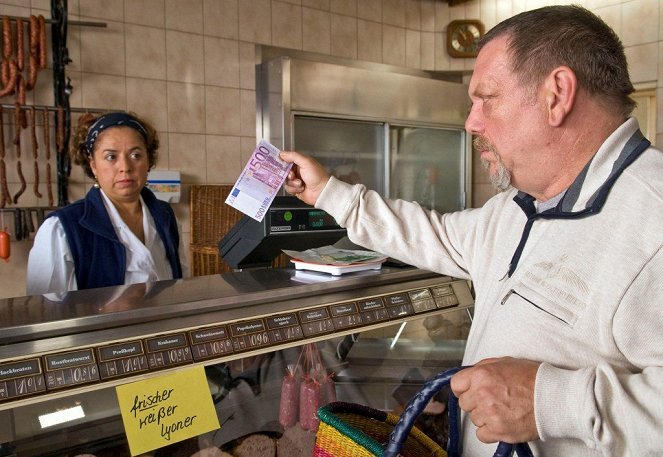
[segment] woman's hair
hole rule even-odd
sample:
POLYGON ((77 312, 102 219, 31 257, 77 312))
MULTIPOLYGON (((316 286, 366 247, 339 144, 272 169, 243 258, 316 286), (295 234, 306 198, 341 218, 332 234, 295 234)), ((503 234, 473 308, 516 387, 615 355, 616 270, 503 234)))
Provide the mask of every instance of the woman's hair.
MULTIPOLYGON (((87 140, 90 127, 99 119, 112 113, 95 114, 85 113, 79 118, 77 127, 74 130, 70 150, 70 157, 74 163, 81 166, 88 177, 95 178, 90 166, 87 140)), ((152 169, 157 163, 159 143, 157 132, 149 122, 132 112, 127 113, 132 117, 143 127, 144 131, 140 131, 134 127, 141 135, 144 138, 148 160, 148 169, 152 169)))
POLYGON ((552 70, 561 65, 567 66, 572 69, 576 76, 581 89, 619 111, 624 118, 630 115, 636 104, 630 96, 634 91, 628 72, 628 67, 622 43, 617 35, 606 23, 593 13, 579 6, 549 6, 521 13, 500 23, 484 35, 479 44, 479 49, 497 37, 507 36, 512 69, 524 87, 537 87, 552 70))

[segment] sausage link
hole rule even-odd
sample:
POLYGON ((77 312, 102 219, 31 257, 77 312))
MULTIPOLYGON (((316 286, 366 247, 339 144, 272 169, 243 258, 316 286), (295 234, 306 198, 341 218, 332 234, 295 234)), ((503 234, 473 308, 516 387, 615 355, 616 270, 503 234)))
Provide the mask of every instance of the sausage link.
POLYGON ((44 70, 47 66, 47 47, 46 26, 45 19, 43 15, 38 15, 39 33, 39 67, 44 70))
POLYGON ((24 38, 24 23, 22 18, 16 18, 16 47, 17 67, 19 71, 23 71, 24 67, 24 51, 25 47, 24 38))
POLYGON ((43 197, 39 190, 39 186, 40 182, 39 178, 38 155, 38 144, 36 132, 36 111, 33 105, 29 110, 30 123, 31 129, 31 144, 33 152, 34 164, 34 176, 33 193, 39 198, 43 197))
POLYGON ((11 20, 9 16, 3 16, 2 20, 3 26, 3 55, 5 59, 11 59, 12 55, 12 39, 11 20))
POLYGON ((17 65, 14 59, 8 60, 9 70, 9 74, 7 82, 2 90, 0 90, 0 97, 2 97, 13 94, 15 92, 18 75, 17 65))

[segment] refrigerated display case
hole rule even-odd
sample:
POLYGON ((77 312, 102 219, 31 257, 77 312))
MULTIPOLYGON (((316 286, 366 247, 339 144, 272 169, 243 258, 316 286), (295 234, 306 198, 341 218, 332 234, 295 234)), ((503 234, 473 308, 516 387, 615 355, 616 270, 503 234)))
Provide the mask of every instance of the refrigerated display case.
POLYGON ((416 201, 425 207, 443 212, 465 209, 471 200, 471 138, 463 128, 469 105, 466 84, 438 79, 434 73, 385 65, 339 59, 286 50, 281 52, 265 46, 262 50, 262 60, 256 71, 257 115, 257 137, 266 139, 279 148, 307 153, 320 161, 333 176, 352 184, 361 183, 387 197, 416 201))
MULTIPOLYGON (((256 446, 263 446, 266 455, 310 455, 316 432, 303 429, 300 422, 283 426, 279 420, 283 382, 290 368, 316 360, 326 377, 333 382, 336 399, 397 411, 430 375, 460 363, 469 326, 473 299, 467 282, 412 268, 387 268, 338 276, 291 269, 262 269, 153 283, 0 300, 0 456, 119 456, 130 455, 116 395, 116 386, 171 374, 192 367, 204 367, 210 394, 221 428, 141 455, 163 456, 255 455, 256 446), (69 412, 68 421, 53 426, 43 422, 50 412, 69 412)), ((430 434, 438 433, 429 415, 430 434)))

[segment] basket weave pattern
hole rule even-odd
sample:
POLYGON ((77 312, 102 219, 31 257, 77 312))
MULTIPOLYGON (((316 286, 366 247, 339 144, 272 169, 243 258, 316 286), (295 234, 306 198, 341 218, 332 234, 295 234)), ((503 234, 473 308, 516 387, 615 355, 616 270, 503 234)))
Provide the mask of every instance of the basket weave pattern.
MULTIPOLYGON (((316 437, 314 452, 314 457, 378 457, 383 455, 383 443, 387 442, 390 434, 398 421, 398 416, 381 411, 365 406, 341 402, 337 402, 320 409, 318 413, 320 424, 316 437)), ((447 457, 447 453, 438 445, 417 428, 413 426, 400 454, 406 457, 447 457)))

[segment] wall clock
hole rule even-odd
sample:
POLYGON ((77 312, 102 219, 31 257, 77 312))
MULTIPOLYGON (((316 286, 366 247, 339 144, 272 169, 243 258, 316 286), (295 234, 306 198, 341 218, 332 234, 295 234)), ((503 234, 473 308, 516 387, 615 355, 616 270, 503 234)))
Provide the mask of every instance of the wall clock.
POLYGON ((449 55, 453 57, 465 58, 476 57, 478 53, 477 45, 479 40, 485 32, 484 25, 478 20, 454 20, 448 24, 447 31, 447 50, 449 55))

